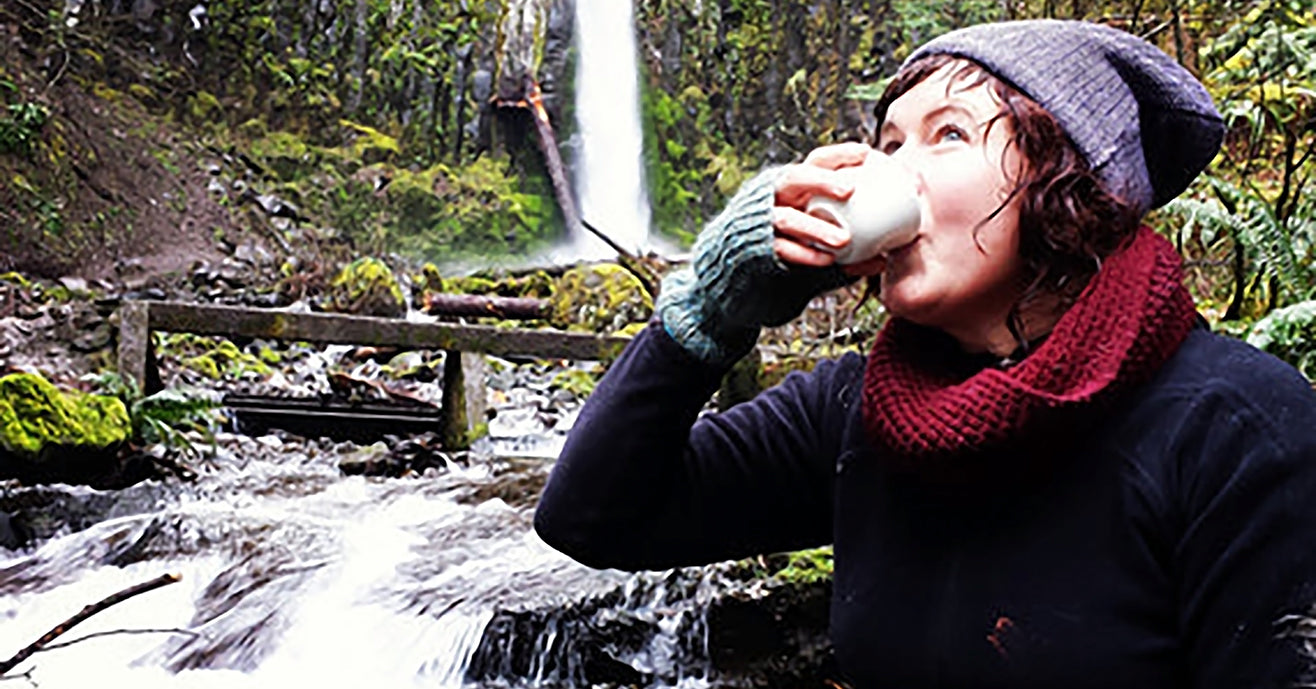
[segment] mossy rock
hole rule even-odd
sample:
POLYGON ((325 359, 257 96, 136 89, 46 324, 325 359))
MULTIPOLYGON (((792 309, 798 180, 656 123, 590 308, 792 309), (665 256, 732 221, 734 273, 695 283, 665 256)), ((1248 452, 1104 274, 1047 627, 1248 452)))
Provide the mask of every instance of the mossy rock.
POLYGON ((354 261, 342 269, 329 286, 327 310, 380 317, 399 317, 405 314, 406 308, 405 299, 399 280, 387 264, 377 258, 367 257, 354 261))
POLYGON ((597 264, 573 267, 558 279, 550 299, 552 310, 551 320, 554 326, 564 329, 597 332, 614 332, 625 328, 628 324, 646 321, 652 313, 653 303, 637 278, 622 266, 614 264, 597 264))
POLYGON ((318 155, 315 149, 307 144, 295 134, 283 130, 269 133, 252 143, 250 149, 253 156, 275 173, 278 178, 285 181, 292 180, 304 174, 313 172, 318 161, 318 155))
POLYGON ((158 353, 163 356, 176 358, 181 366, 200 373, 211 380, 219 380, 229 375, 239 378, 248 372, 267 377, 272 371, 270 365, 279 362, 277 353, 273 353, 274 361, 267 361, 264 353, 259 357, 243 351, 231 340, 206 337, 188 333, 176 333, 166 337, 158 353))
POLYGON ((72 391, 62 391, 41 376, 30 373, 14 373, 0 379, 0 447, 9 455, 28 463, 39 463, 50 459, 53 453, 71 448, 86 448, 91 451, 101 451, 118 446, 128 438, 131 428, 128 412, 122 401, 117 398, 72 391))

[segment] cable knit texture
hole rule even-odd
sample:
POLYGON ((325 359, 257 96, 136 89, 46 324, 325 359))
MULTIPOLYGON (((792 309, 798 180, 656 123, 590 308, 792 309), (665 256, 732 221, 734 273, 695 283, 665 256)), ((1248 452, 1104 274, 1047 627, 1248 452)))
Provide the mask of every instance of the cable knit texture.
POLYGON ((783 168, 769 168, 746 183, 714 220, 701 233, 694 246, 692 266, 669 274, 664 280, 655 309, 669 334, 686 349, 706 363, 729 366, 754 347, 760 327, 782 325, 799 315, 814 296, 854 281, 835 266, 823 269, 785 265, 776 257, 773 245, 772 209, 775 195, 775 184, 783 168))
POLYGON ((949 54, 972 59, 1035 100, 1057 119, 1108 189, 1144 211, 1162 205, 1183 191, 1216 154, 1225 131, 1224 123, 1205 87, 1188 71, 1154 45, 1124 31, 1087 22, 1058 20, 1024 20, 976 25, 944 34, 918 48, 906 61, 905 67, 928 55, 949 54))
POLYGON ((1170 243, 1144 226, 1129 245, 1112 255, 1044 342, 1023 361, 1008 369, 987 368, 968 375, 956 374, 955 360, 968 358, 948 335, 894 318, 879 335, 867 363, 864 378, 864 425, 871 442, 899 458, 924 462, 932 458, 955 458, 976 450, 997 448, 1041 434, 1063 433, 1091 412, 1093 404, 1110 400, 1122 390, 1145 381, 1178 349, 1197 319, 1193 302, 1182 282, 1181 260, 1170 243))

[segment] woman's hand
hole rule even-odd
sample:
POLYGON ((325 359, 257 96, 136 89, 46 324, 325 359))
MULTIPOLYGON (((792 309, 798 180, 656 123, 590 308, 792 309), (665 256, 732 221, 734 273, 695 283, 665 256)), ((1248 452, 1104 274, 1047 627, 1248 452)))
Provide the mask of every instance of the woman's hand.
MULTIPOLYGON (((775 234, 773 249, 782 262, 821 267, 833 265, 833 254, 818 247, 840 249, 850 242, 847 231, 832 223, 808 214, 804 208, 813 196, 822 195, 845 201, 853 192, 853 185, 834 173, 839 168, 861 165, 872 150, 870 146, 855 141, 819 147, 810 153, 802 163, 786 167, 776 186, 772 222, 775 234)), ((866 267, 872 271, 874 260, 845 268, 850 275, 868 274, 856 270, 866 267)))
POLYGON ((845 246, 850 240, 848 231, 804 212, 805 205, 817 193, 846 200, 853 191, 852 185, 834 170, 862 163, 870 149, 863 144, 851 143, 818 148, 802 164, 769 168, 744 183, 720 214, 703 228, 693 247, 691 265, 665 276, 655 307, 669 336, 705 363, 728 366, 752 348, 761 327, 783 325, 800 314, 814 296, 854 282, 855 274, 834 267, 835 258, 824 249, 845 246))

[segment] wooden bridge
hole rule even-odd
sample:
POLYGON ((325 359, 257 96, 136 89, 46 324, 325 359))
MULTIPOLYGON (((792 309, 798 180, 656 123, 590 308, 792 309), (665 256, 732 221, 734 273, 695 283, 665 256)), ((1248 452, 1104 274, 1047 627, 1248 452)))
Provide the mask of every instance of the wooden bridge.
POLYGON ((454 449, 468 445, 472 429, 484 416, 482 395, 466 395, 467 380, 484 387, 484 354, 506 357, 519 356, 550 359, 603 360, 614 358, 628 342, 628 338, 569 332, 444 323, 422 323, 397 319, 321 313, 298 313, 269 309, 157 301, 128 301, 120 308, 119 369, 122 375, 136 382, 140 390, 150 393, 161 388, 150 333, 157 331, 327 344, 346 344, 397 347, 403 349, 440 350, 446 352, 442 384, 441 419, 445 444, 454 449))

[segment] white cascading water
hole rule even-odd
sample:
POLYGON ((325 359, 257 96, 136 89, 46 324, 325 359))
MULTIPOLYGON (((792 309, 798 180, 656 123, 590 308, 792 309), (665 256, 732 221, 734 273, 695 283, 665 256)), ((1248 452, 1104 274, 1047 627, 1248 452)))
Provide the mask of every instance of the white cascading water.
MULTIPOLYGON (((650 210, 643 182, 643 139, 639 108, 638 72, 632 2, 619 0, 577 0, 575 38, 578 51, 576 89, 576 109, 580 146, 575 168, 577 194, 582 218, 606 234, 626 250, 638 253, 648 246, 650 210)), ((586 258, 611 258, 616 253, 590 232, 574 240, 576 253, 586 258)))

